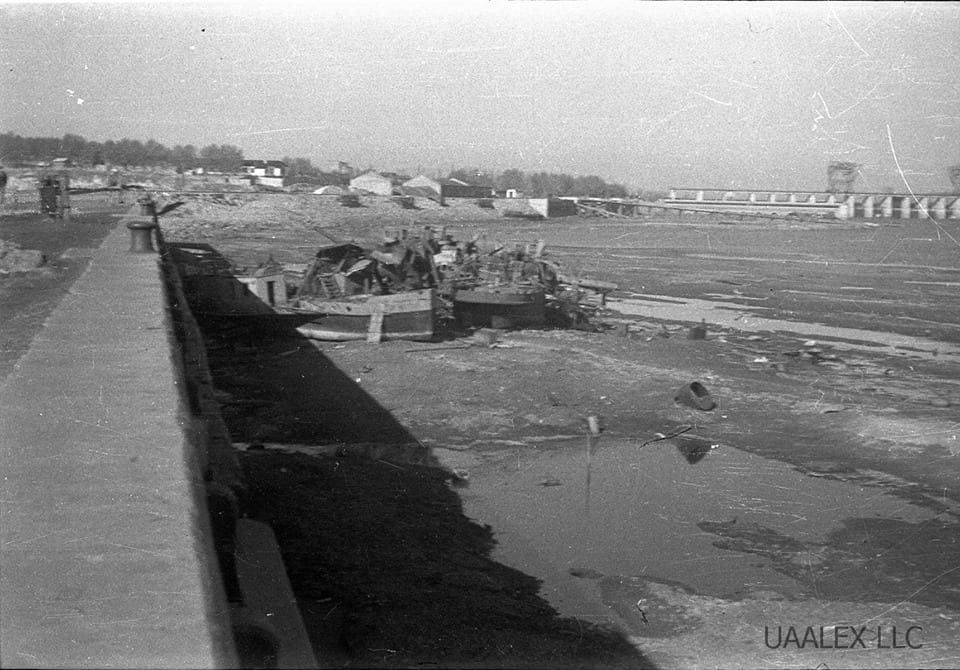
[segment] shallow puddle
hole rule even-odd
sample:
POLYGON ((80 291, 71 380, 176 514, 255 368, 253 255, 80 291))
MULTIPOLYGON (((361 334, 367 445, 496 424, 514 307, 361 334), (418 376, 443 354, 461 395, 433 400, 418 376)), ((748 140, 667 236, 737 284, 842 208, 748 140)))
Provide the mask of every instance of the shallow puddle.
POLYGON ((498 451, 472 470, 469 488, 462 492, 467 514, 479 522, 492 525, 498 542, 494 558, 544 580, 543 595, 565 615, 583 615, 588 608, 581 583, 584 577, 635 576, 681 583, 703 594, 732 599, 771 589, 785 595, 808 595, 807 586, 796 579, 796 570, 812 569, 826 560, 828 535, 844 528, 844 519, 878 518, 910 524, 930 520, 936 513, 886 493, 883 489, 804 475, 786 464, 726 446, 715 448, 699 438, 683 436, 638 447, 639 443, 602 438, 591 455, 585 445, 554 445, 550 449, 498 451), (731 547, 730 536, 740 537, 731 547))

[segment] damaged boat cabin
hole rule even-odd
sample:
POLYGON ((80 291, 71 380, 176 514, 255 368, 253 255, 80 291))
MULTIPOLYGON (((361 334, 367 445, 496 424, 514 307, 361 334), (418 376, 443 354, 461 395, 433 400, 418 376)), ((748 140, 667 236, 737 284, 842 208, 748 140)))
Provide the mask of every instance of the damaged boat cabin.
POLYGON ((288 310, 311 319, 297 328, 304 336, 321 340, 346 340, 365 339, 375 342, 385 339, 428 340, 433 338, 436 327, 437 299, 435 270, 420 245, 398 240, 369 250, 353 243, 334 244, 320 248, 308 269, 293 304, 288 310))
POLYGON ((288 286, 282 265, 270 257, 264 261, 247 265, 239 264, 236 259, 230 260, 208 244, 177 243, 169 245, 171 255, 178 269, 185 291, 193 309, 200 315, 211 316, 229 316, 274 315, 277 308, 288 305, 288 286))

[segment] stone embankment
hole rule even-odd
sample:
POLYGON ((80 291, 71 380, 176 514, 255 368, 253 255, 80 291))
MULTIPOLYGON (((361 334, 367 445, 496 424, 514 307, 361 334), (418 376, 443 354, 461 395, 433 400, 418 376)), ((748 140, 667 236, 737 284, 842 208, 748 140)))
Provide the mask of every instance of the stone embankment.
POLYGON ((174 275, 155 252, 134 253, 128 229, 120 224, 94 253, 90 265, 51 315, 0 389, 0 461, 4 474, 0 488, 3 497, 0 590, 0 656, 4 667, 230 667, 272 655, 287 668, 316 666, 289 590, 269 528, 237 517, 236 492, 242 488, 238 466, 215 402, 199 334, 174 275), (270 582, 271 589, 253 588, 270 582))

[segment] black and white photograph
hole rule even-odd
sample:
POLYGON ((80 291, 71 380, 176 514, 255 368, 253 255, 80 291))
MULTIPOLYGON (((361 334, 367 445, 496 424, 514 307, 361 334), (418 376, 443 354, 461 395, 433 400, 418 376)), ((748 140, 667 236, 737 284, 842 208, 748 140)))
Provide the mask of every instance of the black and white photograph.
POLYGON ((960 668, 960 2, 356 0, 0 1, 0 668, 834 669, 960 668))

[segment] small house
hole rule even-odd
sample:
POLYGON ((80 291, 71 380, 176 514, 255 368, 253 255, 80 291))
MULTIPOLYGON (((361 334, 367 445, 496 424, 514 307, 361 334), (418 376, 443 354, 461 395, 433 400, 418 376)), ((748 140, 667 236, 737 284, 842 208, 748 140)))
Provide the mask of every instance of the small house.
POLYGON ((432 196, 438 199, 441 195, 441 184, 435 180, 423 175, 418 176, 403 182, 402 189, 405 194, 421 196, 422 197, 428 197, 432 196))
POLYGON ((372 170, 370 170, 350 180, 349 185, 352 190, 366 192, 378 195, 384 195, 388 196, 393 194, 393 183, 390 178, 372 170))
POLYGON ((487 186, 480 186, 467 183, 457 179, 448 179, 440 181, 441 193, 442 198, 488 198, 494 195, 493 189, 487 186))
POLYGON ((264 186, 282 188, 284 185, 284 180, 287 174, 287 165, 282 161, 278 161, 248 160, 243 163, 243 170, 252 183, 264 186))
POLYGON ((576 199, 568 199, 549 197, 547 198, 532 198, 528 199, 529 206, 539 214, 546 218, 550 218, 572 216, 579 214, 576 199))

